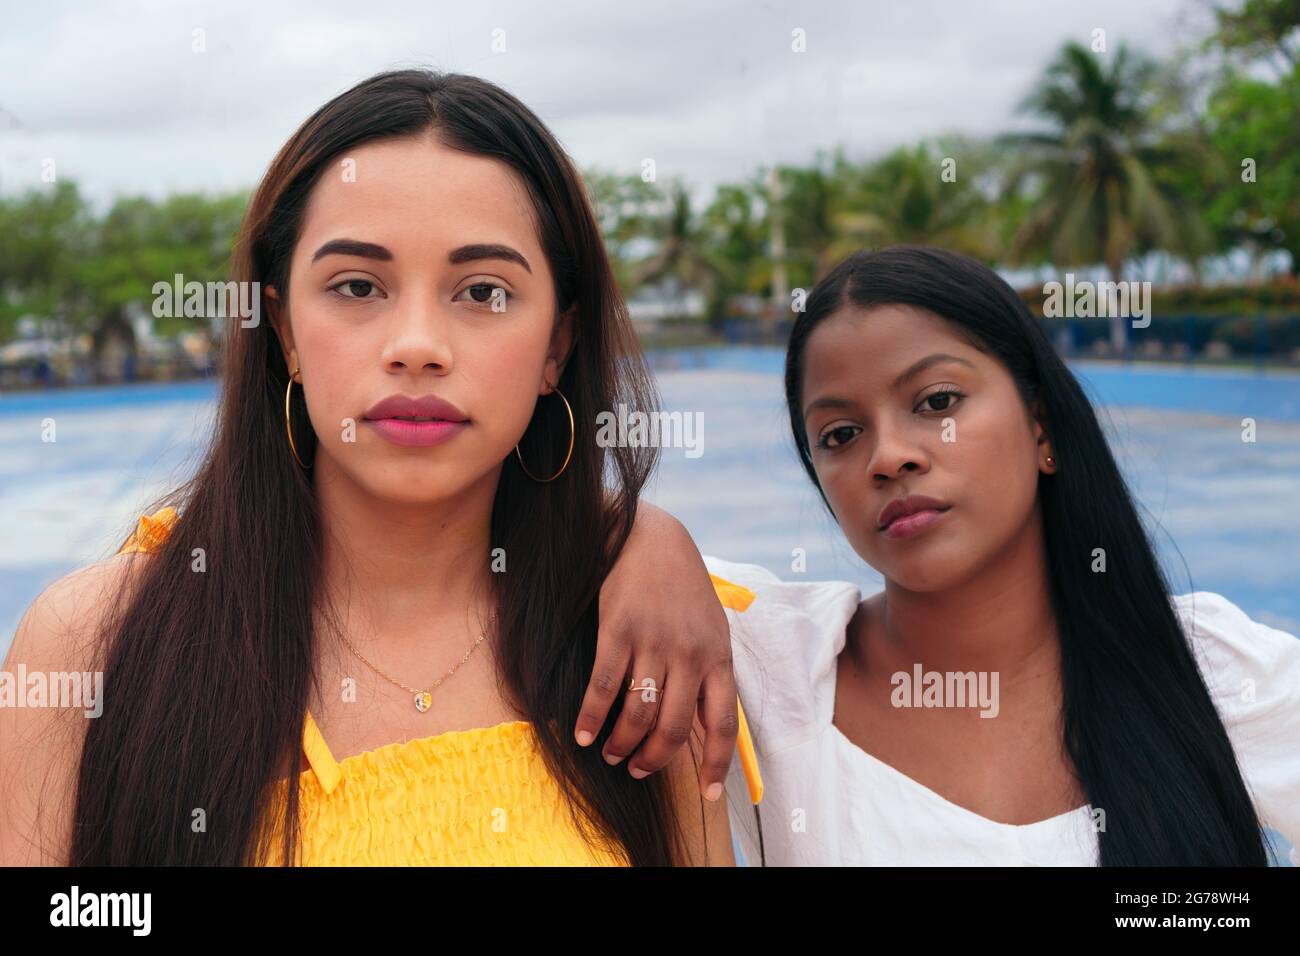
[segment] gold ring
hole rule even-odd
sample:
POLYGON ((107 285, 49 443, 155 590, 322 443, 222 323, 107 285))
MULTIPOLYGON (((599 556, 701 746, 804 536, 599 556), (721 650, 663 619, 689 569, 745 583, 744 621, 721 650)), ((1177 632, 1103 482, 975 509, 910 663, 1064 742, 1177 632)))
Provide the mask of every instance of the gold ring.
POLYGON ((644 678, 639 686, 634 678, 630 678, 627 692, 639 691, 643 702, 648 703, 657 702, 657 695, 664 690, 664 686, 657 686, 653 678, 644 678))

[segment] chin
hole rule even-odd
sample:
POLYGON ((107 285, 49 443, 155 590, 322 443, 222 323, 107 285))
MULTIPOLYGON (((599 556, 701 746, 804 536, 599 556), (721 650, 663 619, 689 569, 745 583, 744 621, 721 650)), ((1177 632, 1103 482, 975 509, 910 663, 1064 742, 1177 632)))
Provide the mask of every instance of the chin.
POLYGON ((956 576, 908 567, 903 570, 899 568, 886 568, 879 575, 897 587, 915 594, 937 594, 942 593, 956 586, 961 580, 956 576))
POLYGON ((903 567, 892 567, 877 569, 888 582, 909 592, 921 594, 942 592, 950 588, 959 580, 944 569, 935 569, 919 568, 910 565, 903 567))
POLYGON ((360 482, 367 492, 375 498, 393 505, 406 507, 429 505, 455 497, 465 491, 471 483, 465 475, 431 472, 427 464, 404 463, 384 469, 380 474, 365 475, 360 482))
POLYGON ((961 585, 969 580, 982 564, 980 556, 973 547, 963 547, 959 542, 934 542, 938 546, 914 547, 904 557, 894 553, 884 560, 868 560, 869 564, 887 580, 897 586, 914 593, 938 593, 961 585))

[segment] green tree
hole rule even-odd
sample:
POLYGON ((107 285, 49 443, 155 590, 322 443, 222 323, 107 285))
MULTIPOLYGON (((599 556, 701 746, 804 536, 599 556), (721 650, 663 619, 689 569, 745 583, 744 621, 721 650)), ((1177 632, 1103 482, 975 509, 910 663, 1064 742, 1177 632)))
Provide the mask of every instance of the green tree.
POLYGON ((763 192, 768 208, 768 215, 778 214, 786 250, 785 260, 789 281, 795 286, 810 287, 835 264, 847 250, 843 232, 843 219, 850 206, 849 193, 854 170, 841 150, 829 154, 820 150, 809 166, 782 166, 777 169, 778 193, 774 197, 765 182, 763 192))
POLYGON ((656 282, 667 277, 675 278, 682 287, 697 289, 711 297, 718 278, 712 259, 712 246, 702 216, 696 211, 689 190, 680 179, 671 180, 659 195, 651 213, 640 220, 644 237, 654 243, 655 251, 632 265, 632 288, 656 282))
POLYGON ((80 281, 79 267, 92 253, 93 214, 74 182, 61 181, 47 189, 32 189, 17 197, 0 201, 0 342, 13 336, 16 320, 29 314, 42 322, 46 334, 57 337, 68 333, 75 325, 88 296, 80 281))
POLYGON ((1284 249, 1290 256, 1292 273, 1300 276, 1300 67, 1275 84, 1239 75, 1230 76, 1213 94, 1209 106, 1214 144, 1228 162, 1225 183, 1211 204, 1210 219, 1225 243, 1240 242, 1257 251, 1284 249))
POLYGON ((1231 5, 1220 4, 1215 7, 1216 31, 1208 40, 1208 44, 1249 62, 1266 62, 1273 67, 1279 77, 1286 76, 1300 66, 1300 0, 1245 0, 1231 5))
POLYGON ((931 243, 989 261, 998 256, 996 209, 980 183, 993 156, 986 145, 973 141, 952 139, 901 147, 859 170, 846 194, 845 207, 836 217, 840 235, 834 249, 838 252, 903 243, 931 243))
MULTIPOLYGON (((211 197, 198 194, 176 194, 158 202, 142 197, 128 197, 117 200, 94 230, 94 254, 76 269, 81 283, 89 292, 95 305, 90 320, 97 344, 113 333, 132 342, 127 315, 131 307, 149 309, 154 298, 153 287, 156 282, 172 283, 178 273, 186 281, 210 282, 226 280, 232 244, 247 201, 243 193, 211 197)), ((194 318, 168 322, 166 328, 193 327, 194 318)))
POLYGON ((1238 5, 1216 8, 1217 29, 1204 46, 1225 52, 1228 64, 1211 87, 1206 112, 1209 135, 1222 159, 1208 218, 1222 246, 1243 245, 1256 256, 1274 249, 1288 252, 1292 274, 1300 276, 1300 0, 1248 0, 1238 5))
POLYGON ((756 180, 721 185, 703 214, 704 224, 715 278, 709 309, 710 323, 716 331, 726 314, 726 303, 733 295, 762 294, 769 290, 772 277, 772 263, 769 253, 768 212, 764 190, 756 180))
POLYGON ((652 222, 662 214, 662 196, 657 186, 644 180, 638 175, 623 175, 590 168, 583 173, 585 182, 616 279, 626 295, 634 292, 637 282, 636 268, 638 260, 644 257, 652 222))
MULTIPOLYGON (((1164 167, 1188 161, 1157 121, 1154 109, 1158 99, 1156 63, 1121 45, 1108 64, 1081 44, 1067 44, 1048 68, 1040 84, 1023 103, 1021 109, 1049 122, 1043 131, 1004 135, 1002 142, 1017 149, 1019 161, 1008 175, 1007 189, 1012 195, 1027 187, 1034 198, 1032 208, 1013 237, 1010 252, 1013 259, 1042 261, 1046 256, 1058 264, 1103 262, 1112 281, 1118 280, 1127 258, 1143 248, 1183 249, 1181 223, 1196 215, 1191 197, 1175 195, 1158 172, 1164 167)), ((1111 317, 1112 344, 1122 351, 1127 345, 1127 319, 1111 317)))

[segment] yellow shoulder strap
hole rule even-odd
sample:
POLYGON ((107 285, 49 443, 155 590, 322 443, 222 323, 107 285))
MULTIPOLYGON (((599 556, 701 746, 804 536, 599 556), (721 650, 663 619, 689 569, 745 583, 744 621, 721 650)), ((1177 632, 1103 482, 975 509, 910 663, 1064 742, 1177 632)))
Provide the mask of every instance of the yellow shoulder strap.
POLYGON ((341 771, 310 712, 306 712, 303 741, 303 750, 323 790, 327 793, 331 792, 338 784, 341 778, 341 771))
POLYGON ((156 551, 166 539, 178 517, 176 509, 171 506, 167 506, 150 515, 141 515, 136 528, 120 548, 117 554, 156 551))
MULTIPOLYGON (((763 795, 763 784, 754 746, 743 707, 738 696, 737 705, 739 722, 737 742, 737 751, 746 780, 751 802, 756 805, 760 803, 763 795)), ((756 596, 751 590, 716 575, 709 575, 722 606, 742 613, 749 608, 756 596)))
POLYGON ((755 594, 751 590, 710 573, 710 578, 719 599, 723 607, 730 608, 743 612, 748 608, 755 598, 755 594))

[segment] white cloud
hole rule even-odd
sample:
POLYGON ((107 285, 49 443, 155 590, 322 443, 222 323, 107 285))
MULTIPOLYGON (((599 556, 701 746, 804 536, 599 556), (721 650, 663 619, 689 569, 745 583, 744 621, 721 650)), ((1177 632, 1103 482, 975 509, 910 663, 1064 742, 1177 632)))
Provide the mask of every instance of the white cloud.
POLYGON ((42 158, 55 157, 61 176, 75 178, 100 202, 118 193, 252 186, 283 139, 316 107, 355 82, 382 69, 418 65, 474 73, 504 85, 538 113, 581 164, 636 171, 646 155, 701 188, 744 177, 766 161, 806 161, 817 149, 842 144, 857 155, 875 154, 920 136, 953 130, 984 134, 1009 127, 1015 106, 1061 43, 1104 26, 1112 48, 1124 40, 1158 55, 1186 36, 1184 0, 1097 0, 1083 10, 1069 0, 969 4, 934 0, 896 4, 701 3, 672 0, 649 5, 549 2, 411 3, 131 3, 14 5, 0 37, 0 108, 20 120, 24 129, 0 129, 0 189, 8 194, 38 182, 42 158), (790 52, 791 30, 806 30, 807 53, 790 52), (207 53, 191 52, 193 30, 204 29, 207 53), (493 29, 505 30, 506 53, 492 53, 493 29))

